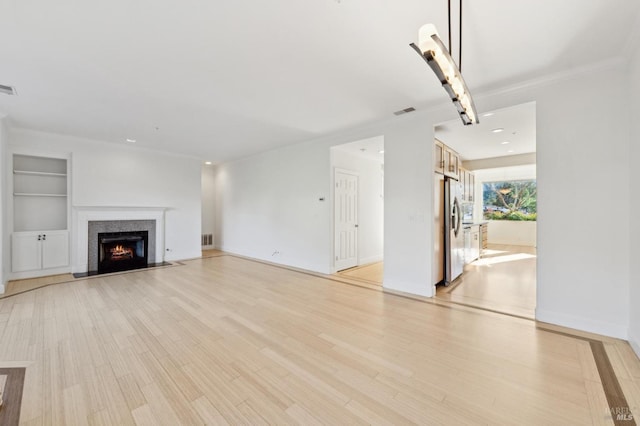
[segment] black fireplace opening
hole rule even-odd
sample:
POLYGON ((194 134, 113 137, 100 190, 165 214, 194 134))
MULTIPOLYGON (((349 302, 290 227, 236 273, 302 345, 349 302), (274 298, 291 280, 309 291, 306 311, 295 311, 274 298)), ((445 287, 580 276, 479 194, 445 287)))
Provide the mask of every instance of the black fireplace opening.
POLYGON ((148 231, 134 231, 130 232, 120 232, 98 233, 98 273, 102 273, 122 271, 147 267, 148 263, 148 231))

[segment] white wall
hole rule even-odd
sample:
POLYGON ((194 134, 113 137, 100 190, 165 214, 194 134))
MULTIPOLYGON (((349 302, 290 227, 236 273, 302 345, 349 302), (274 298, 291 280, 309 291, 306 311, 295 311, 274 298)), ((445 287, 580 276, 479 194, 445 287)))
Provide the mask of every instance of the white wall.
POLYGON ((619 231, 627 228, 630 223, 628 185, 616 185, 611 182, 630 182, 630 166, 623 160, 629 156, 629 137, 625 119, 621 119, 627 94, 624 83, 625 71, 619 63, 615 68, 592 72, 566 79, 558 84, 543 86, 531 93, 537 102, 538 267, 536 276, 538 281, 536 319, 622 338, 627 338, 629 319, 628 303, 630 258, 628 251, 619 249, 630 245, 629 233, 619 231), (593 208, 594 194, 604 194, 607 200, 616 200, 615 221, 610 209, 593 208))
POLYGON ((321 144, 304 143, 286 147, 218 166, 215 180, 217 189, 216 210, 216 245, 220 250, 310 270, 328 273, 330 257, 329 250, 331 242, 330 225, 331 202, 329 173, 330 167, 328 147, 321 144))
MULTIPOLYGON (((630 259, 628 251, 618 248, 631 246, 629 234, 619 231, 630 225, 628 185, 611 185, 613 176, 617 182, 629 182, 631 166, 621 159, 629 158, 629 135, 625 120, 619 118, 624 107, 626 70, 622 62, 611 62, 605 65, 554 80, 545 80, 475 97, 480 112, 533 101, 537 102, 537 122, 538 242, 538 283, 536 316, 539 320, 623 338, 628 336, 630 259), (594 194, 607 194, 607 199, 617 200, 616 221, 611 220, 611 210, 590 208, 594 194)), ((453 108, 448 102, 441 107, 396 118, 384 123, 273 151, 221 166, 217 178, 220 195, 218 235, 222 238, 222 247, 243 254, 319 271, 330 271, 330 204, 318 202, 318 198, 329 194, 330 168, 328 147, 382 134, 385 138, 385 287, 428 296, 434 294, 430 283, 433 236, 432 212, 432 155, 433 125, 455 117, 453 108), (284 251, 282 259, 272 259, 271 254, 276 248, 284 251)))
POLYGON ((332 174, 330 147, 383 134, 385 139, 384 287, 429 296, 433 294, 429 261, 432 257, 431 223, 428 219, 432 195, 428 183, 432 172, 424 165, 431 164, 432 149, 427 140, 433 140, 433 127, 422 118, 416 115, 397 118, 374 126, 357 129, 334 136, 289 146, 218 166, 217 170, 216 229, 217 243, 221 249, 243 255, 324 273, 332 272, 333 237, 332 174))
POLYGON ((4 293, 5 289, 5 285, 8 275, 8 265, 10 264, 8 239, 4 235, 8 235, 5 193, 6 195, 6 169, 8 138, 8 131, 5 117, 0 116, 0 216, 1 214, 0 223, 0 294, 4 293))
POLYGON ((534 247, 536 246, 536 235, 537 227, 535 221, 520 221, 498 220, 489 221, 487 230, 488 244, 512 245, 534 247))
POLYGON ((375 160, 349 152, 341 150, 339 146, 331 150, 331 163, 333 169, 338 168, 357 172, 359 176, 358 219, 358 265, 379 261, 383 259, 384 242, 383 237, 384 226, 383 171, 383 160, 375 160))
POLYGON ((538 320, 623 338, 628 336, 630 261, 629 251, 619 249, 630 245, 630 234, 619 231, 630 226, 630 201, 628 185, 611 185, 612 179, 618 182, 630 182, 630 165, 624 159, 629 158, 629 145, 628 121, 624 117, 627 95, 625 63, 621 61, 596 66, 579 74, 567 75, 556 81, 544 81, 532 86, 523 86, 478 99, 476 103, 484 110, 536 100, 538 214, 537 303, 536 316, 538 320), (617 200, 615 220, 611 217, 611 210, 591 208, 595 194, 606 194, 606 199, 617 200))
POLYGON ((214 240, 212 246, 202 246, 205 248, 213 248, 215 245, 215 167, 212 165, 202 165, 201 182, 201 189, 202 211, 201 219, 202 223, 202 234, 213 234, 214 240))
MULTIPOLYGON (((141 149, 134 146, 100 142, 54 134, 16 129, 10 131, 11 149, 26 150, 45 153, 49 152, 70 153, 72 157, 71 164, 71 199, 73 207, 165 207, 165 261, 200 257, 201 203, 201 164, 199 160, 141 149)), ((79 263, 73 257, 76 252, 75 239, 71 238, 72 264, 79 263)))
MULTIPOLYGON (((637 267, 640 256, 640 223, 636 220, 637 214, 640 210, 640 187, 636 173, 633 180, 630 180, 630 195, 632 216, 634 220, 631 221, 630 255, 632 260, 629 271, 630 279, 629 309, 630 313, 629 330, 629 341, 640 358, 640 275, 637 267)), ((640 43, 636 43, 636 47, 632 57, 629 73, 629 88, 628 97, 630 104, 630 116, 627 122, 631 124, 631 139, 630 143, 631 151, 629 166, 632 170, 636 170, 640 160, 640 122, 637 118, 640 114, 640 62, 640 43)))

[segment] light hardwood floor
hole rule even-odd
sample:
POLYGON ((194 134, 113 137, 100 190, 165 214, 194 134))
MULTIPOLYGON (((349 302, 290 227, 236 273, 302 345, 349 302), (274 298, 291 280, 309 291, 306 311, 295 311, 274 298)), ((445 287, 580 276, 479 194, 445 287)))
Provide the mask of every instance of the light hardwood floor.
MULTIPOLYGON (((166 425, 189 424, 505 424, 558 425, 613 424, 602 381, 589 341, 566 334, 572 331, 460 306, 418 301, 227 255, 189 261, 180 266, 88 279, 48 286, 0 300, 0 366, 20 364, 27 366, 20 423, 30 425, 115 424, 166 425)), ((640 407, 640 363, 626 342, 589 335, 602 343, 630 407, 640 407)))
POLYGON ((355 267, 338 272, 336 275, 340 277, 355 280, 363 283, 381 286, 383 282, 383 261, 373 263, 355 267))
POLYGON ((437 297, 443 300, 533 319, 535 315, 536 297, 536 252, 535 247, 498 245, 490 245, 481 259, 465 266, 463 275, 449 287, 437 286, 437 297))

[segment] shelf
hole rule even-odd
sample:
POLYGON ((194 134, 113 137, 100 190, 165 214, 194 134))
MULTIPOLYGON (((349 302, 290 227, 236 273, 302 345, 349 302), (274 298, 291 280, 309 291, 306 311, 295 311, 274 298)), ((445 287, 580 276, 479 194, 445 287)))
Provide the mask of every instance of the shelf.
POLYGON ((65 177, 68 175, 65 173, 41 172, 35 171, 18 170, 14 170, 13 173, 19 175, 26 175, 39 176, 60 177, 65 177))
POLYGON ((67 197, 67 195, 65 194, 52 194, 32 193, 15 193, 12 195, 16 196, 35 197, 67 197))

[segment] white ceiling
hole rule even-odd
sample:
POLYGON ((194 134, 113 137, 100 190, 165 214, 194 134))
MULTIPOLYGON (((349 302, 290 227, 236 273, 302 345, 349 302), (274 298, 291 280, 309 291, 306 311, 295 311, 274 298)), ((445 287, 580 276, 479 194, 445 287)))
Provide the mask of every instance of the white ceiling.
POLYGON ((535 102, 523 104, 484 113, 479 116, 480 123, 476 125, 464 126, 459 118, 435 126, 435 137, 458 152, 464 161, 507 156, 536 152, 536 107, 535 102))
MULTIPOLYGON (((90 2, 82 0, 0 0, 0 84, 16 86, 19 96, 0 95, 0 112, 8 115, 15 126, 121 143, 127 138, 137 139, 139 146, 181 153, 219 162, 391 117, 392 112, 410 106, 420 107, 446 100, 446 95, 429 68, 408 45, 417 39, 417 30, 423 23, 434 22, 446 39, 446 0, 371 1, 361 0, 182 1, 172 2, 161 0, 90 2)), ((464 3, 463 75, 472 93, 509 84, 549 73, 564 71, 624 54, 640 6, 640 2, 629 0, 500 0, 468 1, 464 3)))
POLYGON ((332 147, 335 149, 351 153, 353 155, 384 163, 384 136, 376 136, 332 147))

